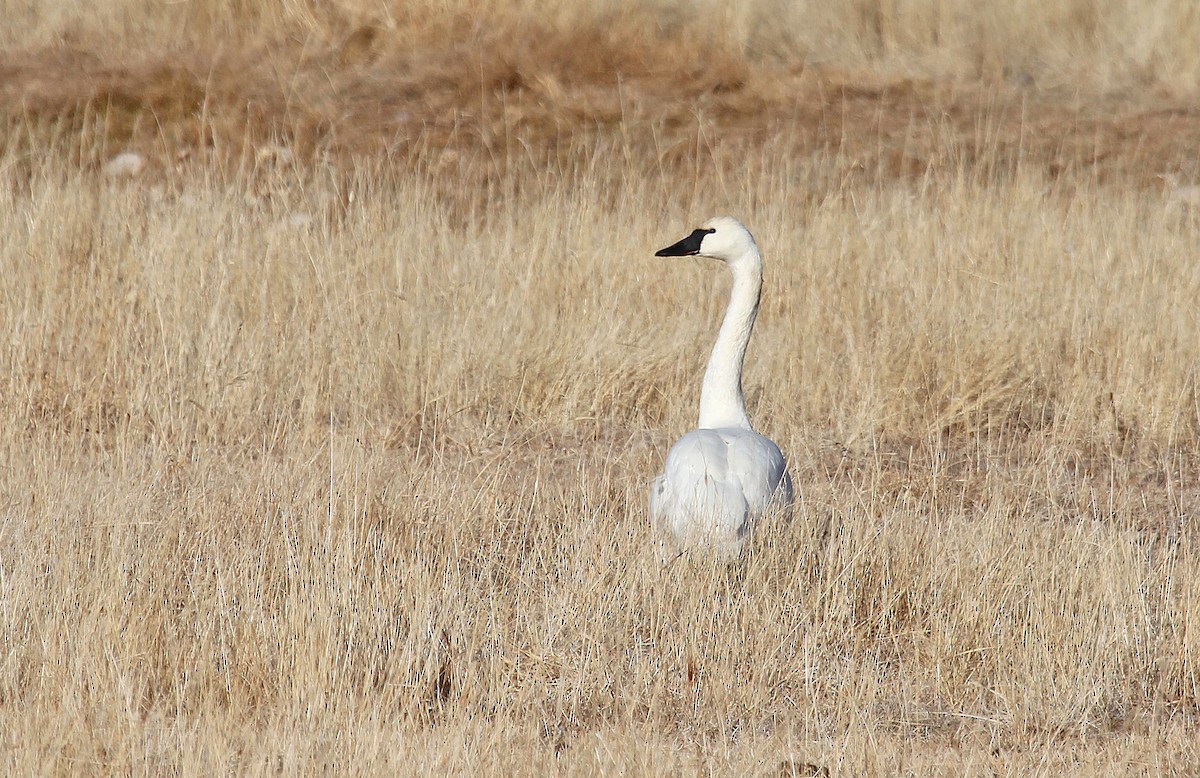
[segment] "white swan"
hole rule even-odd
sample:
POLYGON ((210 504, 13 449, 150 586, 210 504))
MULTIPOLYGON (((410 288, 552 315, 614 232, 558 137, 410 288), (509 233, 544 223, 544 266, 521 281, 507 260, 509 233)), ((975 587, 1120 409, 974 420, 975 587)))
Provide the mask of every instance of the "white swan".
POLYGON ((653 480, 649 497, 650 519, 665 541, 670 540, 683 551, 703 548, 726 562, 738 557, 751 531, 764 514, 789 511, 793 501, 793 488, 783 455, 776 443, 753 430, 746 412, 741 383, 743 361, 759 306, 762 281, 762 259, 751 233, 735 218, 718 216, 680 241, 655 253, 660 257, 699 255, 724 261, 734 276, 730 301, 707 366, 701 392, 698 428, 683 435, 670 449, 662 472, 653 480))

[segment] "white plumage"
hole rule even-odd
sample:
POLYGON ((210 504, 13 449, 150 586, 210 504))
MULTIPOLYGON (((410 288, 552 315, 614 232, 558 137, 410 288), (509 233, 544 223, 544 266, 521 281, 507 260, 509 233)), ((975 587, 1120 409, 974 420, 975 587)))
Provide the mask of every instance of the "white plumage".
POLYGON ((775 442, 753 430, 747 415, 741 385, 742 366, 759 305, 762 282, 761 256, 751 234, 736 219, 719 216, 677 243, 657 252, 656 256, 706 256, 726 262, 734 278, 730 302, 707 367, 702 388, 698 428, 683 435, 670 449, 662 473, 655 478, 649 494, 650 518, 665 542, 682 550, 703 549, 726 561, 737 558, 755 525, 766 515, 788 511, 793 503, 793 488, 783 455, 775 442))

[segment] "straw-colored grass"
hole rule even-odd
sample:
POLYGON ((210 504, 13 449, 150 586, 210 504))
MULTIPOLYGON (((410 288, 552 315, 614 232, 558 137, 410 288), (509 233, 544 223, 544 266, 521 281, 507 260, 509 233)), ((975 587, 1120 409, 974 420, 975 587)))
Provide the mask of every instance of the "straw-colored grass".
MULTIPOLYGON (((512 67, 517 81, 431 82, 425 124, 411 136, 374 129, 340 145, 337 121, 300 128, 286 112, 247 118, 216 82, 193 103, 109 100, 158 82, 130 68, 82 73, 116 86, 101 103, 33 78, 67 19, 28 5, 25 44, 44 58, 21 69, 25 109, 8 99, 0 177, 0 757, 6 774, 379 774, 1114 775, 1187 773, 1200 759, 1200 547, 1193 522, 1200 508, 1200 271, 1196 214, 1148 184, 1147 160, 1189 174, 1185 150, 1121 135, 1117 124, 1067 123, 1040 91, 1044 112, 1012 115, 1011 88, 975 71, 953 86, 907 81, 898 58, 848 46, 844 67, 862 68, 862 93, 839 74, 841 116, 814 101, 831 76, 796 75, 799 98, 771 90, 771 64, 734 46, 764 32, 725 39, 724 64, 677 75, 690 94, 656 113, 653 98, 672 76, 652 61, 627 85, 580 77, 549 41, 512 67), (702 365, 725 303, 726 281, 716 264, 651 256, 709 215, 735 213, 755 232, 766 258, 766 296, 746 370, 751 418, 788 453, 801 507, 791 525, 766 527, 743 563, 727 568, 687 559, 662 569, 651 550, 644 493, 671 440, 694 423, 702 365), (98 164, 127 144, 153 159, 140 176, 104 177, 98 164), (535 106, 577 106, 553 134, 535 106), (462 98, 459 128, 439 125, 462 88, 462 98)), ((74 20, 82 41, 125 40, 139 28, 164 45, 157 6, 128 4, 126 16, 74 20)), ((1102 40, 1119 11, 1063 2, 1029 7, 1102 40)), ((334 24, 301 4, 263 5, 243 17, 273 30, 334 24)), ((860 4, 892 43, 922 40, 887 3, 860 4)), ((329 78, 352 80, 391 55, 349 56, 329 78)), ((994 24, 962 7, 947 30, 994 24)), ((661 27, 667 52, 687 52, 686 37, 661 27)), ((1097 105, 1128 100, 1087 81, 1097 105)), ((570 30, 568 16, 545 15, 546 30, 570 30)), ((925 65, 954 48, 940 38, 925 65)), ((1175 138, 1197 130, 1176 117, 1175 138)))

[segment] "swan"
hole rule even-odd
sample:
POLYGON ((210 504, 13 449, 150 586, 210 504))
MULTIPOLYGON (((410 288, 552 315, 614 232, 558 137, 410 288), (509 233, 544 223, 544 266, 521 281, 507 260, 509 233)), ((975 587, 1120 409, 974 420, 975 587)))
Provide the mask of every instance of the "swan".
POLYGON ((671 446, 662 471, 652 482, 649 497, 650 520, 660 536, 660 549, 666 556, 669 540, 682 552, 701 549, 726 562, 737 559, 756 524, 767 514, 791 511, 794 489, 779 445, 754 430, 747 415, 741 383, 744 358, 758 311, 762 284, 762 259, 753 236, 738 220, 728 216, 713 218, 685 238, 656 252, 657 257, 703 256, 723 261, 734 276, 730 300, 707 366, 702 385, 697 428, 686 433, 671 446))

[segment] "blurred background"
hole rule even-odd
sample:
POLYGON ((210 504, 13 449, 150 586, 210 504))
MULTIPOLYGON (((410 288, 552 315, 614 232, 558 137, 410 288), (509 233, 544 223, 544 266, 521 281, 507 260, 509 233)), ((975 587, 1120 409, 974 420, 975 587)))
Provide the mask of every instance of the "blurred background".
POLYGON ((1085 164, 1094 175, 1118 174, 1141 185, 1163 185, 1158 173, 1196 174, 1193 150, 1200 140, 1195 100, 1200 81, 1200 10, 1188 0, 1051 0, 988 4, 959 0, 765 0, 694 2, 581 0, 458 2, 184 0, 180 2, 102 0, 92 4, 6 0, 0 3, 0 112, 9 146, 29 136, 52 136, 83 163, 98 165, 125 150, 136 152, 161 175, 199 155, 262 164, 320 155, 340 159, 364 154, 458 168, 468 161, 479 175, 493 175, 516 158, 547 160, 581 137, 616 136, 629 148, 654 148, 657 165, 695 156, 698 144, 709 154, 784 136, 799 150, 843 150, 871 174, 910 175, 938 164, 950 141, 1001 164, 1021 156, 1054 175, 1085 164))

